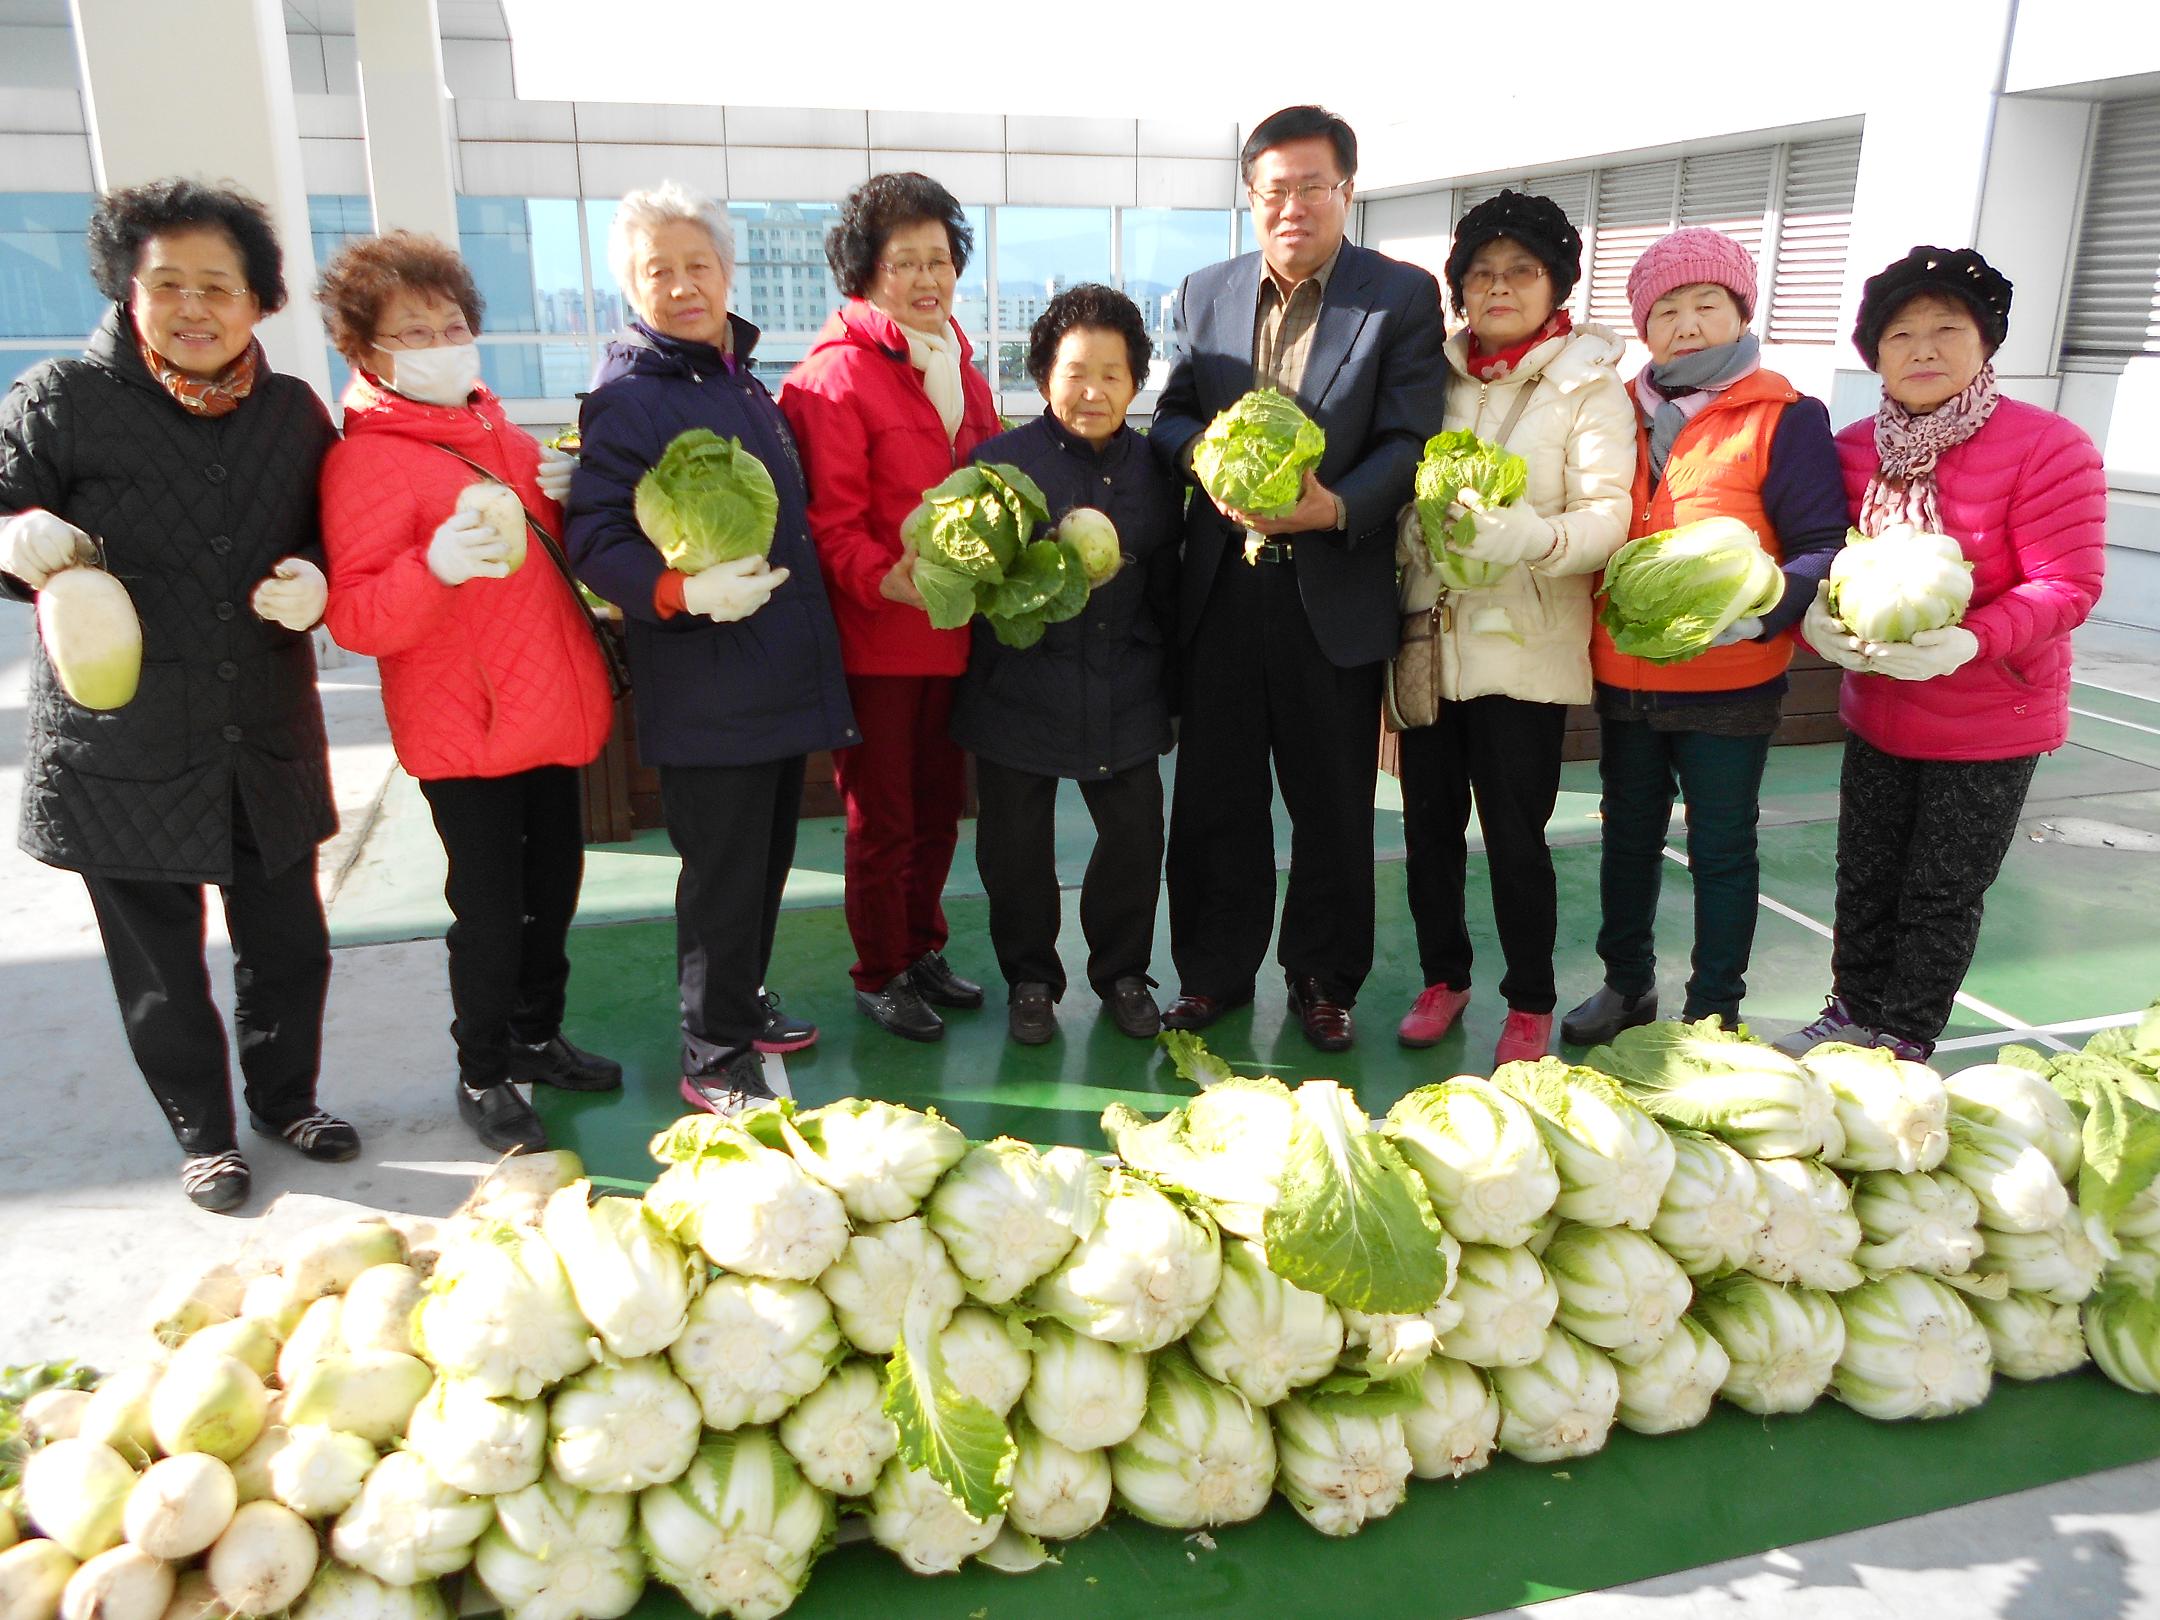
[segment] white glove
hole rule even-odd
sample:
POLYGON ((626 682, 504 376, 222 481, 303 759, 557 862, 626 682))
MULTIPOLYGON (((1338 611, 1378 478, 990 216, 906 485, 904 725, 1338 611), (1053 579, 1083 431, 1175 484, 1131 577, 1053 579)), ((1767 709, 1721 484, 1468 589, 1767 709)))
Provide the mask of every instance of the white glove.
POLYGON ((1724 647, 1745 641, 1752 641, 1760 638, 1763 632, 1762 619, 1757 616, 1748 616, 1737 620, 1715 636, 1710 644, 1712 648, 1724 647))
POLYGON ((687 578, 682 592, 686 609, 720 623, 741 620, 761 608, 789 575, 787 568, 773 569, 763 556, 752 556, 717 564, 687 578))
POLYGON ((84 532, 47 511, 34 508, 11 517, 0 525, 0 570, 15 577, 34 590, 42 587, 52 574, 73 565, 95 560, 96 546, 84 532))
POLYGON ((1977 636, 1962 627, 1953 626, 1917 632, 1909 643, 1866 643, 1866 671, 1908 681, 1924 680, 1948 675, 1974 659, 1980 650, 1977 636))
POLYGON ((444 585, 454 587, 476 578, 505 578, 509 572, 502 537, 475 511, 455 512, 436 530, 427 549, 426 560, 430 573, 444 585))
POLYGON ((1819 583, 1803 619, 1803 635, 1806 643, 1824 659, 1848 671, 1865 672, 1870 667, 1862 652, 1859 640, 1830 611, 1827 604, 1828 582, 1819 583))
POLYGON ((542 447, 537 474, 537 483, 542 493, 557 503, 567 502, 573 474, 578 464, 578 456, 550 447, 542 447))
POLYGON ((257 585, 250 602, 258 617, 297 633, 306 633, 322 620, 327 598, 327 580, 321 569, 305 558, 289 557, 279 560, 270 576, 257 585))
POLYGON ((1475 532, 1470 542, 1459 549, 1465 557, 1497 565, 1510 565, 1539 559, 1551 553, 1557 540, 1551 525, 1527 505, 1519 503, 1472 513, 1475 532))

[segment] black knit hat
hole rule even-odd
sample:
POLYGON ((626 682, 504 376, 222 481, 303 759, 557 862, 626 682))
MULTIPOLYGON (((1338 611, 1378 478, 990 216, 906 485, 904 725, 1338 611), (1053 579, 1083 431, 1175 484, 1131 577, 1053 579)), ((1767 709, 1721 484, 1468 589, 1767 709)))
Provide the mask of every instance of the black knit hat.
POLYGON ((1505 188, 1495 196, 1474 206, 1459 221, 1444 271, 1456 313, 1464 312, 1464 277, 1472 257, 1485 243, 1504 237, 1515 240, 1545 265, 1553 285, 1554 306, 1563 305, 1581 275, 1582 237, 1559 206, 1546 197, 1505 188))
POLYGON ((2006 340, 2013 284, 1974 250, 1921 245, 1865 282, 1852 340, 1870 369, 1876 369, 1881 335, 1896 313, 1916 294, 1936 293, 1954 296, 1971 310, 1991 354, 2006 340))

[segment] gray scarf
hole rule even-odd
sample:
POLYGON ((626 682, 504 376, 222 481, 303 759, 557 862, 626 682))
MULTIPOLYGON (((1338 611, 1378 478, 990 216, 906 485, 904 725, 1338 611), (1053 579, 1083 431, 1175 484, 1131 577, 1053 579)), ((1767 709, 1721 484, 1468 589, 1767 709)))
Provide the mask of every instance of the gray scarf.
POLYGON ((1686 423, 1717 393, 1760 368, 1760 340, 1750 331, 1733 343, 1715 346, 1646 368, 1637 387, 1638 398, 1646 411, 1652 412, 1649 460, 1652 488, 1660 483, 1669 452, 1686 423))

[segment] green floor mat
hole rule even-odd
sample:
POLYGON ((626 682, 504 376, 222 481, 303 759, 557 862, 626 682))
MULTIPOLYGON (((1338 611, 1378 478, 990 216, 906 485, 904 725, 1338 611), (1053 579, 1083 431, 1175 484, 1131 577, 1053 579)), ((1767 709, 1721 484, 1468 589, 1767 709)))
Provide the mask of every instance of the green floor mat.
MULTIPOLYGON (((1457 1482, 1412 1481, 1407 1501, 1392 1516, 1340 1541, 1312 1532, 1279 1498, 1257 1522, 1212 1531, 1206 1541, 1115 1515, 1090 1536, 1058 1548, 1061 1564, 1016 1577, 972 1566, 955 1575, 926 1580, 874 1545, 845 1545, 820 1562, 792 1614, 805 1620, 870 1614, 885 1620, 1032 1620, 1052 1617, 1214 1614, 1316 1620, 1369 1612, 1448 1620, 1652 1577, 1974 1501, 2160 1455, 2160 1401, 2127 1393, 2089 1372, 2039 1385, 1999 1383, 1986 1405, 1952 1419, 1923 1423, 1872 1423, 1827 1400, 1803 1415, 1765 1420, 1722 1406, 1697 1430, 1652 1438, 1618 1431, 1600 1454, 1549 1466, 1504 1459, 1457 1482)), ((634 1613, 643 1620, 676 1620, 689 1611, 657 1584, 634 1613)))

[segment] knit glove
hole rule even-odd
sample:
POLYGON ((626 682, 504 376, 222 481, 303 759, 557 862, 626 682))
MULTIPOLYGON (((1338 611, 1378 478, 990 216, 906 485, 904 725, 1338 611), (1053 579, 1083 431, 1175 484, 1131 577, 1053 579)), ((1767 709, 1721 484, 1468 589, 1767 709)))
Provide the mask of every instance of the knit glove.
POLYGON ((1827 605, 1828 582, 1819 583, 1814 597, 1805 612, 1802 623, 1802 633, 1807 644, 1824 659, 1848 671, 1865 672, 1871 667, 1862 652, 1860 642, 1841 621, 1832 614, 1827 605))
POLYGON ((509 572, 503 539, 475 511, 455 512, 436 530, 427 549, 426 561, 429 571, 443 585, 454 587, 477 578, 504 578, 509 572))
POLYGON ((541 492, 551 500, 560 503, 567 501, 574 472, 578 464, 578 456, 550 447, 543 447, 537 474, 537 482, 541 492))
POLYGON ((1759 616, 1748 616, 1737 620, 1715 636, 1710 644, 1713 649, 1759 639, 1763 631, 1763 623, 1759 616))
POLYGON ((306 633, 321 621, 327 601, 327 580, 321 569, 305 558, 287 557, 278 562, 270 575, 257 585, 250 602, 258 617, 297 633, 306 633))
POLYGON ((0 569, 35 590, 42 587, 51 575, 72 565, 94 561, 96 546, 84 532, 47 511, 32 508, 0 523, 0 569))
POLYGON ((688 577, 682 590, 686 610, 720 623, 740 620, 759 610, 789 576, 788 568, 773 569, 763 556, 750 556, 717 564, 688 577))
POLYGON ((1980 650, 1977 636, 1960 626, 1918 631, 1908 643, 1866 643, 1866 671, 1902 680, 1915 681, 1946 676, 1973 660, 1980 650))
POLYGON ((1464 557, 1502 566, 1537 560, 1551 553, 1557 540, 1551 525, 1526 504, 1518 503, 1473 513, 1475 532, 1469 543, 1459 548, 1464 557))

